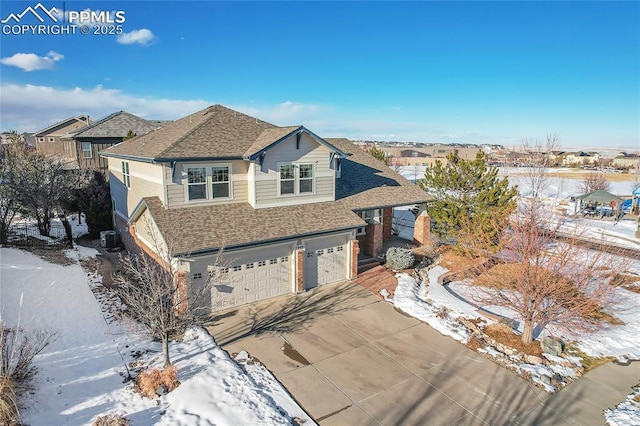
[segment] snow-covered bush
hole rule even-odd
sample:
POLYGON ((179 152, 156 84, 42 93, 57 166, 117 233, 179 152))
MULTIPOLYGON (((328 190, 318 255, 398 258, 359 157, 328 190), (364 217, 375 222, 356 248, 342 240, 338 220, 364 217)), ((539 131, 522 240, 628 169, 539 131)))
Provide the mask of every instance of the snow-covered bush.
POLYGON ((387 250, 386 255, 386 264, 388 268, 395 270, 401 270, 410 268, 414 265, 415 261, 415 255, 408 249, 396 247, 392 247, 387 250))

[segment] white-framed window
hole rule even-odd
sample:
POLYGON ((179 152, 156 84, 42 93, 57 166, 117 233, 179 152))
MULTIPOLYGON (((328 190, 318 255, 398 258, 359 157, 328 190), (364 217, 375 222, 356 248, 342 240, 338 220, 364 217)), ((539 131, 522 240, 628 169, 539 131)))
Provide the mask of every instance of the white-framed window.
POLYGON ((314 192, 314 164, 295 164, 287 163, 285 164, 279 164, 278 168, 279 174, 279 195, 291 195, 308 194, 314 192))
MULTIPOLYGON (((357 213, 365 222, 369 223, 375 219, 380 223, 382 223, 382 209, 376 209, 372 210, 364 210, 357 213)), ((356 235, 364 235, 366 232, 366 227, 358 227, 356 235)))
POLYGON ((48 138, 49 142, 55 142, 55 138, 54 137, 50 137, 48 138))
POLYGON ((279 172, 280 176, 280 195, 284 195, 295 194, 295 166, 292 164, 285 164, 280 166, 279 172))
POLYGON ((44 142, 45 140, 45 138, 43 137, 38 137, 38 142, 44 142))
POLYGON ((186 176, 186 197, 187 201, 199 201, 228 199, 232 198, 231 171, 231 165, 228 164, 214 165, 199 164, 195 165, 185 166, 186 176))
POLYGON ((313 193, 313 164, 301 164, 299 167, 299 171, 298 175, 299 181, 299 193, 313 193))
POLYGON ((230 173, 229 166, 214 166, 211 168, 212 190, 212 199, 226 198, 230 198, 230 173))
POLYGON ((81 142, 81 146, 83 157, 84 158, 92 158, 92 146, 91 142, 81 142))
POLYGON ((259 261, 258 263, 258 267, 264 267, 266 265, 266 261, 259 261))
POLYGON ((129 162, 123 160, 122 165, 123 182, 127 188, 131 188, 130 175, 129 166, 129 162))
POLYGON ((241 271, 242 269, 242 265, 237 265, 239 266, 233 266, 233 271, 236 272, 241 271))
POLYGON ((207 199, 207 176, 205 167, 187 167, 187 183, 188 201, 207 199))

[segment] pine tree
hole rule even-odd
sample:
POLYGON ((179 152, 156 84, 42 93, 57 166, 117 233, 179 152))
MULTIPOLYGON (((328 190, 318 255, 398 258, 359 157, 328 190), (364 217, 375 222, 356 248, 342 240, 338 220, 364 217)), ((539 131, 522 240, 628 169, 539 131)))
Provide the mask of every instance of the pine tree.
POLYGON ((497 168, 487 166, 485 155, 481 150, 473 161, 460 158, 455 152, 447 155, 447 165, 437 160, 435 166, 426 170, 424 180, 420 182, 420 186, 435 199, 427 203, 427 212, 435 222, 434 233, 444 239, 455 239, 465 229, 483 233, 490 240, 496 238, 500 230, 506 225, 508 217, 516 206, 517 188, 510 188, 507 178, 499 179, 497 168))
POLYGON ((102 230, 112 229, 112 219, 111 215, 112 207, 109 184, 102 173, 94 170, 94 174, 88 184, 78 191, 77 203, 79 210, 85 213, 88 230, 91 237, 97 238, 102 230))
POLYGON ((385 151, 374 146, 369 150, 369 154, 371 155, 382 162, 387 165, 389 164, 389 157, 385 151))

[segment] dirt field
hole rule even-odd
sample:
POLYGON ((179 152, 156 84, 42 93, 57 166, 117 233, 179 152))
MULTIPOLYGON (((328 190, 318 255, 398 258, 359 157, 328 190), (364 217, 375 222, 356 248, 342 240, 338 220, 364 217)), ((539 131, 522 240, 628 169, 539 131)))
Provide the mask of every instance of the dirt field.
MULTIPOLYGON (((595 173, 592 171, 577 169, 558 171, 553 170, 555 169, 550 169, 547 174, 549 177, 560 178, 583 180, 590 173, 595 173)), ((625 173, 604 173, 604 174, 608 182, 617 182, 634 181, 637 177, 636 175, 625 173)), ((511 175, 525 175, 525 173, 518 173, 514 171, 509 173, 511 175)))

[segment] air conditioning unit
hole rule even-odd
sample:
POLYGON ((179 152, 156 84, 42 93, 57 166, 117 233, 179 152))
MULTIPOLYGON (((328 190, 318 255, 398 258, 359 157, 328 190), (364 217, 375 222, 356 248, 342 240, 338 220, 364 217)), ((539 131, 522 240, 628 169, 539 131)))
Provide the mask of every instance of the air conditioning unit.
POLYGON ((109 249, 114 248, 116 247, 118 242, 117 239, 117 235, 116 231, 111 230, 109 231, 101 231, 100 234, 100 243, 101 247, 109 249))

